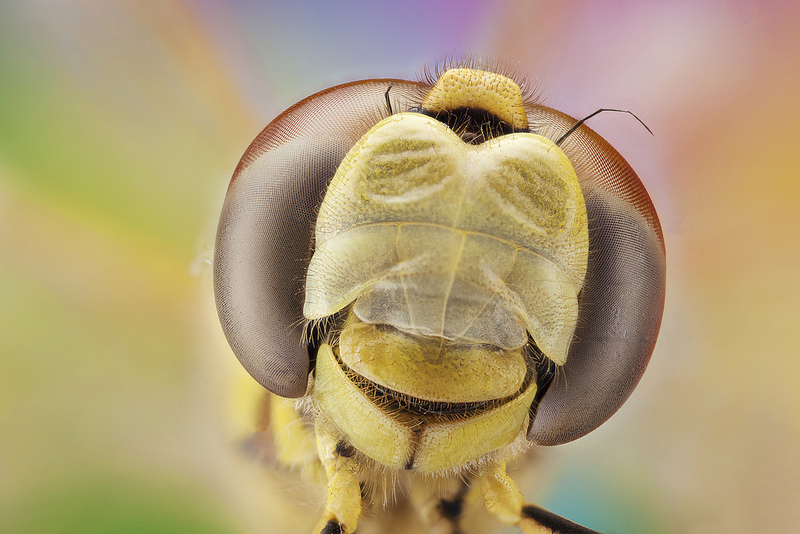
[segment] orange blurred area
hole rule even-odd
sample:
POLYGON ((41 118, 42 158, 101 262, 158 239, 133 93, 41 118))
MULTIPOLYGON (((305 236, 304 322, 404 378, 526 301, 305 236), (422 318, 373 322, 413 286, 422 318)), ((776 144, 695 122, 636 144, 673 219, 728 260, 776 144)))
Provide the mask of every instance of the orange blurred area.
POLYGON ((664 322, 651 366, 630 401, 604 426, 578 442, 544 450, 526 495, 568 518, 607 532, 747 533, 800 531, 800 355, 795 340, 800 323, 800 289, 792 283, 800 260, 800 162, 793 147, 800 137, 799 7, 793 3, 701 2, 465 2, 457 12, 448 2, 375 3, 166 1, 168 2, 9 1, 0 6, 0 502, 0 532, 276 532, 264 518, 281 513, 312 518, 318 511, 288 491, 288 509, 276 500, 286 489, 240 452, 248 425, 236 415, 236 384, 244 378, 218 327, 211 291, 209 263, 216 222, 230 175, 249 142, 280 110, 324 87, 353 79, 389 76, 413 78, 438 60, 473 55, 500 61, 525 76, 547 105, 581 117, 601 107, 632 109, 656 133, 654 138, 625 114, 601 114, 590 123, 630 161, 649 190, 665 230, 669 281, 664 322))

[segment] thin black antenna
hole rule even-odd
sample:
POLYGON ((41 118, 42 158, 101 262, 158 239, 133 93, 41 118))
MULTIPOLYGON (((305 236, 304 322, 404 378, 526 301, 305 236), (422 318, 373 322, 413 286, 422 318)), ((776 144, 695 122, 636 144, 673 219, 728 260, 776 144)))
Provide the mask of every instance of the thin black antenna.
MULTIPOLYGON (((575 131, 589 119, 602 112, 616 112, 627 113, 634 117, 637 121, 641 123, 650 134, 654 136, 653 133, 647 125, 632 112, 628 110, 609 108, 601 108, 580 120, 574 125, 555 142, 556 146, 560 146, 561 142, 569 135, 575 131)), ((388 89, 387 91, 387 102, 388 100, 388 89)))
POLYGON ((385 96, 386 104, 388 111, 389 115, 393 114, 392 106, 390 101, 389 94, 390 89, 395 85, 392 81, 387 88, 385 92, 385 96))

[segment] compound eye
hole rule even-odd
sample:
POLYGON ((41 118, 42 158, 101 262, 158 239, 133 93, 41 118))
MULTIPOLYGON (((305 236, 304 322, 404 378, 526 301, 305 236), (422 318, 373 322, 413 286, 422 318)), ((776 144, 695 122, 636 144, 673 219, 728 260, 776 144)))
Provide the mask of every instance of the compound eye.
MULTIPOLYGON (((615 413, 630 395, 642 376, 652 354, 661 323, 665 297, 666 259, 662 232, 656 211, 641 181, 625 160, 608 142, 584 125, 568 135, 560 145, 575 168, 585 199, 588 223, 589 251, 586 279, 580 296, 578 322, 565 365, 558 372, 538 405, 535 418, 528 434, 530 440, 542 445, 556 445, 576 439, 595 429, 615 413)), ((541 134, 557 140, 576 123, 574 119, 544 106, 529 106, 528 119, 541 134)))
POLYGON ((214 288, 219 317, 229 343, 245 369, 268 390, 285 397, 299 397, 305 393, 310 369, 309 351, 303 332, 303 306, 305 270, 311 253, 314 222, 325 191, 346 153, 386 112, 386 89, 391 85, 391 97, 398 109, 407 109, 420 90, 417 83, 395 80, 368 80, 332 88, 307 98, 284 112, 265 128, 247 149, 235 171, 227 192, 217 232, 214 261, 214 288))

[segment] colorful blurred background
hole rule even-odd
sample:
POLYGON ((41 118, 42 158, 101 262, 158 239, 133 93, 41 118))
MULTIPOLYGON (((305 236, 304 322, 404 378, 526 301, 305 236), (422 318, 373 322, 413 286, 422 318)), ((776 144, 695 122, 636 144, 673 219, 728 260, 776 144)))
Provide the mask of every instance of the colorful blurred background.
MULTIPOLYGON (((693 1, 649 2, 434 1, 376 2, 165 0, 155 1, 3 0, 0 11, 0 531, 17 533, 198 532, 243 534, 280 531, 268 521, 276 506, 264 492, 265 477, 236 450, 236 440, 244 434, 230 392, 239 371, 215 318, 208 267, 216 220, 230 175, 250 140, 278 113, 301 98, 336 83, 371 77, 417 77, 426 65, 471 54, 499 61, 527 76, 546 104, 579 117, 606 106, 633 110, 656 133, 654 138, 626 114, 601 114, 590 123, 630 161, 648 187, 665 229, 670 274, 664 323, 651 366, 630 401, 605 426, 574 443, 542 450, 527 496, 552 510, 607 533, 701 533, 800 532, 800 285, 796 285, 800 253, 800 8, 796 2, 693 1)), ((295 513, 313 521, 314 509, 299 507, 295 513)))

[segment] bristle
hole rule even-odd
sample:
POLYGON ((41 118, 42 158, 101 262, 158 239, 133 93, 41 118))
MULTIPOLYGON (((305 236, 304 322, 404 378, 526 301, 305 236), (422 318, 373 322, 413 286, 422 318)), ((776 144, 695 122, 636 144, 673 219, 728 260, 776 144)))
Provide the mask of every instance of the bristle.
POLYGON ((454 68, 465 68, 485 71, 504 76, 510 79, 520 87, 525 105, 531 105, 540 103, 541 92, 536 86, 529 83, 527 75, 519 76, 517 69, 499 61, 486 59, 475 55, 459 56, 452 54, 437 62, 431 67, 428 63, 423 64, 422 72, 418 74, 418 81, 430 87, 434 86, 443 73, 454 68))

